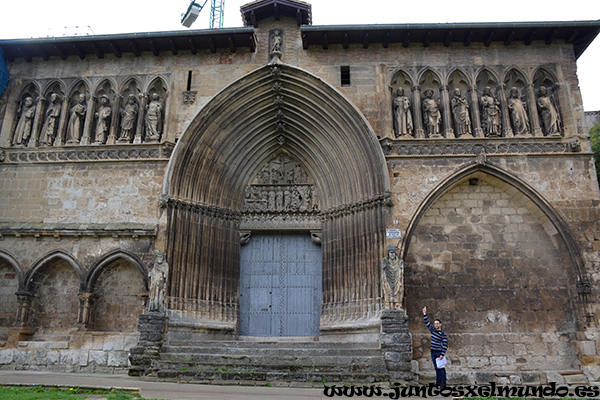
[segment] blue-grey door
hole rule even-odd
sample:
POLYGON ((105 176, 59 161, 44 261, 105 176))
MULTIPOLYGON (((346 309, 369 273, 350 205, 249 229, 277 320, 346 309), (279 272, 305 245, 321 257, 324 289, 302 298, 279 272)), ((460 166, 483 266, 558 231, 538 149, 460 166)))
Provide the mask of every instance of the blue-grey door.
POLYGON ((322 294, 322 271, 321 248, 313 243, 309 234, 253 234, 249 243, 242 247, 241 254, 240 299, 240 334, 248 336, 318 336, 322 294))

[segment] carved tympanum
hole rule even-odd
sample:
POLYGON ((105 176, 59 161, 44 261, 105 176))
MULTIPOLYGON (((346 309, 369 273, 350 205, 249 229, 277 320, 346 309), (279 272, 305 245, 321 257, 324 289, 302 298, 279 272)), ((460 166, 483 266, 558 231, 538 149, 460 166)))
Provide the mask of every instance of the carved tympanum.
POLYGON ((300 164, 285 155, 281 154, 264 165, 246 191, 244 208, 244 212, 263 213, 306 212, 315 210, 317 206, 314 194, 313 185, 305 171, 300 164))

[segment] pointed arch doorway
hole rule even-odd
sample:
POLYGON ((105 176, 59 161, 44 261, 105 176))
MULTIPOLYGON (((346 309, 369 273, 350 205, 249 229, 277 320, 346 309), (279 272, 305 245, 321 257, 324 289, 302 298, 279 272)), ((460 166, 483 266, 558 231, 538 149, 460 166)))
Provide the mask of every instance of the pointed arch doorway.
POLYGON ((320 323, 316 325, 317 315, 311 317, 310 330, 301 332, 301 336, 322 335, 324 331, 357 326, 356 321, 377 320, 380 307, 379 264, 385 238, 383 209, 389 202, 389 183, 384 156, 376 136, 363 115, 338 91, 306 71, 284 64, 264 66, 239 79, 214 97, 189 124, 174 149, 163 188, 167 220, 166 254, 170 268, 167 289, 167 303, 171 324, 188 323, 192 326, 249 335, 300 335, 295 327, 303 324, 303 316, 284 326, 285 318, 290 319, 313 294, 308 294, 296 303, 292 300, 282 303, 274 296, 268 304, 252 306, 255 313, 266 307, 292 311, 270 316, 269 328, 261 331, 240 319, 248 318, 251 308, 240 299, 270 295, 288 297, 303 292, 321 293, 320 299, 311 303, 309 307, 318 311, 320 323), (253 248, 252 241, 261 235, 275 233, 284 237, 265 238, 260 248, 272 252, 282 244, 286 249, 274 273, 267 274, 249 273, 255 279, 292 281, 301 274, 297 270, 289 276, 282 265, 290 264, 289 249, 316 246, 307 239, 314 231, 319 231, 321 246, 316 249, 320 255, 320 288, 316 283, 309 289, 291 285, 262 287, 258 285, 247 294, 243 294, 247 255, 243 240, 250 232, 249 253, 253 248), (267 179, 265 165, 286 166, 267 179), (304 239, 294 238, 297 233, 303 233, 304 239))

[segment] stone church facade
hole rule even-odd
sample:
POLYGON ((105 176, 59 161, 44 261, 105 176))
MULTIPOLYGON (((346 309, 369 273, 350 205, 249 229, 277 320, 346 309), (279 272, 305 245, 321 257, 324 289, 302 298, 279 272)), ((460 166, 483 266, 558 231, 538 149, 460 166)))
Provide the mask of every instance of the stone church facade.
POLYGON ((600 382, 599 282, 600 268, 599 193, 576 75, 576 59, 600 32, 600 22, 337 26, 311 26, 311 5, 291 0, 261 0, 242 7, 244 28, 51 39, 1 40, 12 80, 0 101, 0 368, 125 372, 202 380, 215 379, 425 381, 432 374, 428 333, 421 318, 423 305, 442 321, 449 336, 449 382, 600 382), (304 352, 311 353, 312 373, 286 368, 304 352), (398 258, 389 260, 387 249, 393 249, 398 258))

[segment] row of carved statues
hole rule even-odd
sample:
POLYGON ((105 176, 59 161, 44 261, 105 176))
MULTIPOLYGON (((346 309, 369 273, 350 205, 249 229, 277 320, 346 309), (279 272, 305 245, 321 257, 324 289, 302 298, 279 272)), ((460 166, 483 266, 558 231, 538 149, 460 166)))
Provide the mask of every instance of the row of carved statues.
POLYGON ((556 93, 542 85, 537 91, 535 101, 528 101, 527 96, 521 95, 521 90, 516 87, 510 88, 508 98, 500 88, 495 96, 490 87, 486 87, 480 97, 475 90, 471 90, 471 97, 470 101, 464 96, 460 88, 454 88, 452 98, 445 98, 444 90, 440 89, 441 99, 434 98, 435 91, 430 88, 424 90, 422 100, 418 89, 413 95, 413 101, 406 95, 403 88, 397 88, 393 102, 394 132, 396 138, 449 138, 533 136, 561 136, 563 130, 556 93))
POLYGON ((108 95, 102 95, 98 98, 94 97, 88 100, 85 94, 79 94, 69 109, 69 98, 62 98, 56 93, 51 93, 48 100, 42 97, 35 99, 29 96, 24 99, 17 112, 17 123, 12 136, 11 145, 17 147, 28 147, 49 146, 128 143, 159 143, 163 129, 163 103, 158 93, 153 93, 148 97, 147 93, 139 96, 129 94, 123 104, 120 97, 113 105, 108 95), (97 111, 90 111, 91 107, 97 111))

